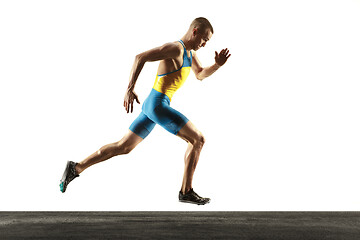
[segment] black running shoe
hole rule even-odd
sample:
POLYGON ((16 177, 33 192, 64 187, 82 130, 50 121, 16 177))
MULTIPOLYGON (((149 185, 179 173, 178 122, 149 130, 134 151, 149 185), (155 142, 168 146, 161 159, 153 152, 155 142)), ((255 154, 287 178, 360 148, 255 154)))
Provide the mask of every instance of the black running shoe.
POLYGON ((179 201, 182 202, 187 203, 191 203, 199 205, 203 205, 208 203, 210 202, 210 198, 205 198, 201 197, 192 189, 190 189, 190 191, 188 193, 184 194, 180 191, 179 194, 179 201))
POLYGON ((77 163, 70 161, 68 161, 66 167, 65 171, 64 171, 62 179, 60 181, 60 190, 63 194, 66 190, 67 186, 74 178, 79 177, 78 173, 77 175, 76 172, 75 167, 77 163))

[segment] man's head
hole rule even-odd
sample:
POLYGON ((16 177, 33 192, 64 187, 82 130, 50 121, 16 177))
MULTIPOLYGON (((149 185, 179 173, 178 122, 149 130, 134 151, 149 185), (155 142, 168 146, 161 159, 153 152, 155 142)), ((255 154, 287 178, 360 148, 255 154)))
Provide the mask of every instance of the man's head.
POLYGON ((209 21, 205 18, 204 17, 200 17, 193 20, 188 31, 191 35, 192 49, 197 50, 201 47, 205 46, 207 41, 209 41, 212 36, 213 32, 213 28, 209 21))

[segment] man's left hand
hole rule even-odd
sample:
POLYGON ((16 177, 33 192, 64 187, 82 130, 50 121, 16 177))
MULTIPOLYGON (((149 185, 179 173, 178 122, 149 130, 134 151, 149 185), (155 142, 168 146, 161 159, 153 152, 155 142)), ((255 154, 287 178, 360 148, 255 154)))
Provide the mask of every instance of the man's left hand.
POLYGON ((230 53, 229 55, 229 51, 226 47, 226 49, 222 49, 220 53, 219 54, 216 50, 215 53, 215 60, 216 64, 218 64, 220 66, 224 65, 228 59, 231 55, 230 53))

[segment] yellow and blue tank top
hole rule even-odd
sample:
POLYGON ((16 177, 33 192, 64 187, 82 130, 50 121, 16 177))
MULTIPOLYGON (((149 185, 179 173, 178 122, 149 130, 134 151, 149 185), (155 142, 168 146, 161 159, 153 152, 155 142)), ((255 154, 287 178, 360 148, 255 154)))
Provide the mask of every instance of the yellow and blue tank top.
POLYGON ((190 72, 192 61, 192 54, 190 50, 190 57, 188 57, 186 49, 184 44, 182 40, 178 40, 182 45, 184 49, 183 59, 183 63, 180 69, 164 74, 159 75, 157 74, 153 88, 155 90, 168 96, 170 100, 171 100, 174 93, 183 85, 187 78, 190 72))

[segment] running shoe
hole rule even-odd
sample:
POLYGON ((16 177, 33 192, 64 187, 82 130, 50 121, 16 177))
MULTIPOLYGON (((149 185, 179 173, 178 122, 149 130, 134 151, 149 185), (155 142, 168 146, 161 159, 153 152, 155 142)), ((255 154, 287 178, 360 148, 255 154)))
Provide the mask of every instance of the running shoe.
POLYGON ((188 193, 184 194, 180 191, 179 194, 179 201, 182 202, 187 203, 191 203, 199 205, 203 205, 208 203, 210 202, 210 198, 205 198, 201 197, 192 189, 190 189, 190 191, 188 193))
POLYGON ((60 181, 60 190, 63 194, 66 191, 67 185, 75 178, 80 176, 76 173, 75 167, 77 163, 70 161, 68 161, 66 167, 65 171, 64 171, 62 179, 60 181))

